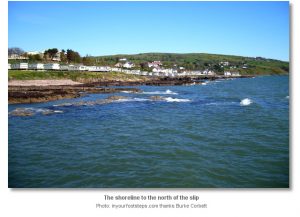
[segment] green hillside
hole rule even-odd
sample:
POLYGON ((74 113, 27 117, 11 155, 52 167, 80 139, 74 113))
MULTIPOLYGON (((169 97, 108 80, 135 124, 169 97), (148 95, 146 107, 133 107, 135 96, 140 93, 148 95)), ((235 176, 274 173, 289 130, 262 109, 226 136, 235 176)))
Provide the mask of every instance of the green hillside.
POLYGON ((106 56, 92 57, 94 63, 100 65, 113 65, 117 63, 120 58, 125 58, 129 61, 133 62, 139 67, 144 62, 154 61, 158 60, 162 61, 164 67, 174 67, 174 65, 180 66, 186 69, 191 70, 199 70, 210 69, 220 73, 220 74, 228 70, 234 71, 238 71, 242 74, 285 74, 289 73, 289 62, 259 57, 247 57, 228 55, 207 54, 203 53, 177 54, 178 53, 141 53, 143 54, 127 55, 116 55, 106 56), (219 62, 229 62, 229 66, 221 66, 219 62))

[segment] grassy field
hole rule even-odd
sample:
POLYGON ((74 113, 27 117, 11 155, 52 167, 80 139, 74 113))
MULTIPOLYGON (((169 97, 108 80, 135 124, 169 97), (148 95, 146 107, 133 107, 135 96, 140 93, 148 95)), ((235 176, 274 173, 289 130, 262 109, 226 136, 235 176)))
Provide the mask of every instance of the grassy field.
POLYGON ((63 79, 70 79, 74 81, 83 82, 107 81, 115 80, 126 81, 141 81, 146 79, 145 77, 136 75, 128 75, 123 73, 115 72, 92 72, 58 71, 41 71, 19 70, 9 70, 8 73, 8 80, 30 80, 63 79))

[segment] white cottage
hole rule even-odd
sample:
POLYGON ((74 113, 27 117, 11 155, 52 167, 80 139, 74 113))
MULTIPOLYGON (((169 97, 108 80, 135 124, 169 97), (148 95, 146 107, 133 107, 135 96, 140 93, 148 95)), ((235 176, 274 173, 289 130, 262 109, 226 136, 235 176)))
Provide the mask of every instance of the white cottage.
POLYGON ((132 68, 136 65, 135 64, 131 62, 127 62, 122 66, 125 68, 132 68))

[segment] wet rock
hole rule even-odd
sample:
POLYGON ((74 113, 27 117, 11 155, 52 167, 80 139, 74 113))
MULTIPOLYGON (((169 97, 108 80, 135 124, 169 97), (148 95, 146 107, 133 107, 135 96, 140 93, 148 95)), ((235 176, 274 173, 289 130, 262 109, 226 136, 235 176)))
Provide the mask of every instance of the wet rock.
POLYGON ((18 108, 14 110, 9 113, 9 115, 16 116, 30 116, 34 115, 34 112, 31 110, 23 108, 18 108))
POLYGON ((127 99, 130 97, 120 96, 113 95, 113 96, 108 97, 107 100, 116 101, 114 100, 127 99))

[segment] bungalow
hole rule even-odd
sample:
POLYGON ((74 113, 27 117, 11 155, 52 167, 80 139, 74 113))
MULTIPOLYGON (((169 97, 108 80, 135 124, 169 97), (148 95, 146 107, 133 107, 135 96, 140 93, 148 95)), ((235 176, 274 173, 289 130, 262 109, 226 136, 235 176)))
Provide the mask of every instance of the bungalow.
POLYGON ((44 64, 44 69, 49 70, 60 70, 60 64, 56 63, 46 63, 48 64, 44 64))
POLYGON ((12 69, 27 70, 28 68, 28 63, 16 63, 11 66, 12 69))
POLYGON ((37 70, 43 70, 44 68, 44 64, 40 63, 35 63, 33 64, 29 64, 28 68, 30 69, 37 70))

